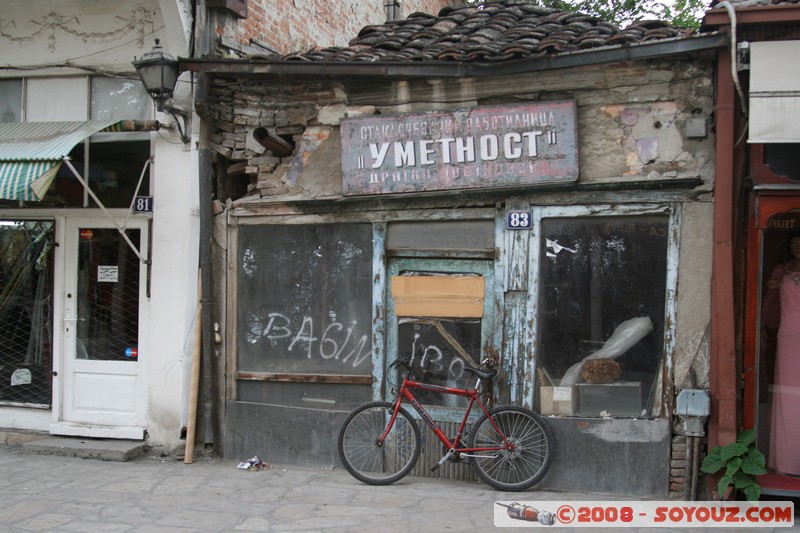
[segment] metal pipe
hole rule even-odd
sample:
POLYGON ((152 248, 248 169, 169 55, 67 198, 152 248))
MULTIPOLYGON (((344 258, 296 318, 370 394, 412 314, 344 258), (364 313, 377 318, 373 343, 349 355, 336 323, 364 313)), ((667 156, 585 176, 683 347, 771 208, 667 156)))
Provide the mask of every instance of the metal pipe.
POLYGON ((686 473, 684 483, 684 493, 683 497, 684 501, 692 501, 691 493, 692 489, 692 471, 691 467, 692 463, 692 456, 693 448, 690 444, 694 437, 685 436, 685 457, 686 473))
POLYGON ((699 455, 700 443, 701 437, 693 437, 692 467, 692 472, 691 476, 692 482, 692 489, 690 495, 691 501, 697 501, 697 487, 699 476, 699 455))

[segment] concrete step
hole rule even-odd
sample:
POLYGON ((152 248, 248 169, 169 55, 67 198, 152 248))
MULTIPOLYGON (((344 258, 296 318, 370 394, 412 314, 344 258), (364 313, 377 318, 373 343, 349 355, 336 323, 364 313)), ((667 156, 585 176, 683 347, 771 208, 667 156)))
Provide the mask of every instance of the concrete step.
POLYGON ((144 441, 53 436, 48 434, 0 432, 0 443, 20 447, 24 454, 52 455, 122 462, 144 455, 146 448, 144 441))

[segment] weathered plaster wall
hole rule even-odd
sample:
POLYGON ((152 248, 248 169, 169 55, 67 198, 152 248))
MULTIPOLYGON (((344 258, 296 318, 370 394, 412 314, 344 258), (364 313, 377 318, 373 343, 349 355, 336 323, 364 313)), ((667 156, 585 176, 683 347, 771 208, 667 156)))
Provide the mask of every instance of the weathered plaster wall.
POLYGON ((466 80, 427 80, 408 82, 385 82, 337 84, 291 84, 249 83, 237 91, 226 81, 215 90, 218 132, 213 138, 215 149, 229 161, 245 163, 244 173, 251 177, 250 191, 272 201, 335 195, 341 192, 341 171, 337 165, 327 164, 326 182, 317 165, 306 164, 317 150, 335 150, 334 133, 343 117, 396 114, 468 107, 472 105, 514 104, 524 101, 575 99, 578 106, 578 132, 580 163, 579 183, 591 183, 701 178, 706 190, 713 186, 713 137, 708 125, 705 136, 687 137, 687 129, 690 119, 710 125, 713 97, 709 63, 703 67, 663 62, 605 65, 501 78, 466 80), (296 148, 292 155, 280 158, 252 141, 252 132, 260 126, 277 135, 292 140, 296 148), (536 88, 530 92, 520 92, 520 87, 536 88))
MULTIPOLYGON (((57 72, 62 75, 69 73, 69 69, 64 69, 65 64, 133 73, 132 60, 153 48, 155 38, 160 38, 164 47, 174 55, 187 54, 188 28, 181 26, 170 28, 176 30, 167 33, 158 0, 148 0, 133 2, 47 2, 16 0, 5 0, 3 4, 3 24, 0 33, 0 48, 5 58, 4 63, 29 67, 32 75, 43 75, 54 71, 41 68, 47 65, 62 66, 57 72)), ((182 16, 177 2, 172 2, 170 12, 166 14, 175 24, 183 24, 187 21, 182 16)), ((1 75, 20 76, 20 70, 13 70, 1 75)))
POLYGON ((679 271, 677 302, 677 325, 676 352, 673 360, 675 388, 679 390, 685 388, 707 388, 709 384, 709 373, 710 357, 708 339, 711 316, 708 304, 710 300, 712 265, 706 256, 713 245, 713 209, 710 203, 688 203, 683 205, 682 212, 680 244, 681 267, 679 271))

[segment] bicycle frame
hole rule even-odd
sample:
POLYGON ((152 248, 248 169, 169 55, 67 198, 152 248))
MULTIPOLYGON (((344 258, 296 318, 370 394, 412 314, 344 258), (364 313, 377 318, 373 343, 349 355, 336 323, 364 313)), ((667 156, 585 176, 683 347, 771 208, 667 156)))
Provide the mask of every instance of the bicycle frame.
POLYGON ((439 463, 440 466, 452 455, 457 453, 465 457, 488 457, 485 455, 476 455, 477 452, 489 452, 505 450, 514 450, 515 446, 506 437, 490 415, 488 410, 479 397, 480 378, 477 382, 475 388, 467 389, 453 388, 415 381, 405 377, 396 399, 392 415, 385 431, 378 441, 378 445, 382 444, 395 422, 397 414, 404 399, 410 403, 448 451, 439 463), (421 404, 417 401, 412 392, 413 389, 429 391, 468 398, 469 402, 467 406, 455 437, 452 442, 421 404), (494 429, 503 441, 503 445, 473 448, 461 447, 460 443, 470 414, 476 403, 490 421, 494 429))

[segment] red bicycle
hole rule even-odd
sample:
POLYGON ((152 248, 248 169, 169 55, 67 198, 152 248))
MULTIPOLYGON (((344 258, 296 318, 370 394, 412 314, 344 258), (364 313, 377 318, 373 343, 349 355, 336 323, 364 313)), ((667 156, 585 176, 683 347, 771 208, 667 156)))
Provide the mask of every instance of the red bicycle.
POLYGON ((552 461, 552 447, 554 440, 551 430, 540 416, 525 408, 514 406, 500 406, 489 410, 480 399, 481 383, 495 377, 497 370, 485 368, 492 360, 486 359, 479 368, 465 367, 476 379, 475 386, 462 389, 442 386, 416 381, 408 361, 399 359, 390 365, 387 375, 391 375, 392 367, 404 370, 400 388, 393 401, 376 401, 363 404, 350 413, 344 422, 338 437, 338 451, 343 464, 350 474, 362 482, 373 485, 387 485, 400 480, 413 469, 419 457, 422 444, 419 425, 402 405, 405 400, 414 408, 444 446, 447 451, 431 470, 435 470, 447 461, 471 460, 479 478, 495 489, 507 491, 519 491, 527 489, 539 482, 547 472, 552 461), (468 398, 468 402, 456 436, 451 441, 411 392, 417 389, 468 398), (468 422, 474 405, 480 407, 480 417, 473 425, 468 422))

